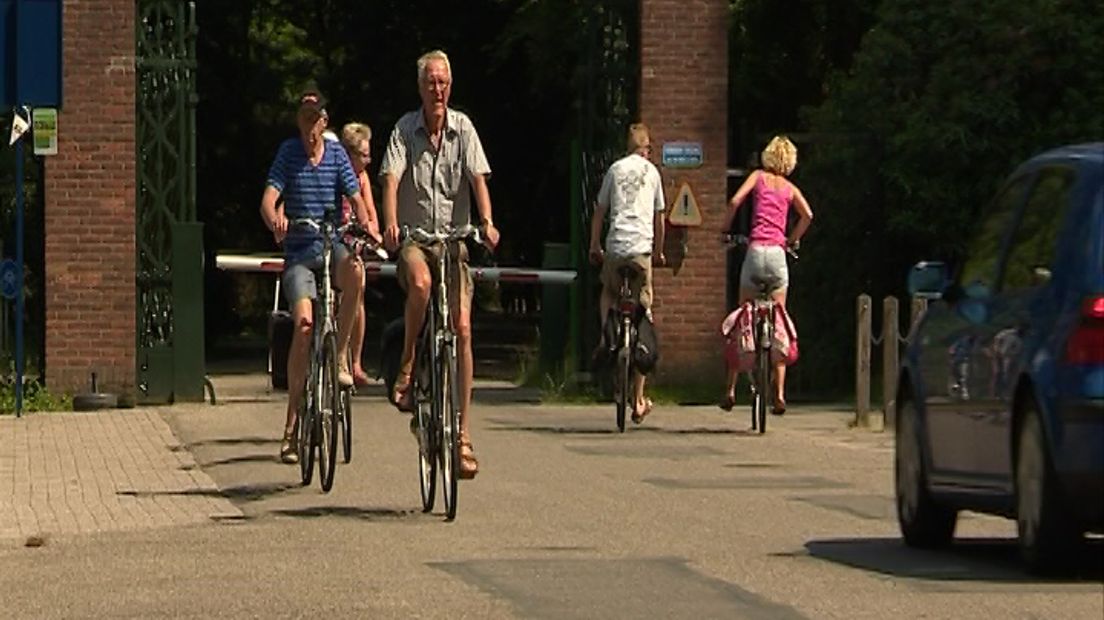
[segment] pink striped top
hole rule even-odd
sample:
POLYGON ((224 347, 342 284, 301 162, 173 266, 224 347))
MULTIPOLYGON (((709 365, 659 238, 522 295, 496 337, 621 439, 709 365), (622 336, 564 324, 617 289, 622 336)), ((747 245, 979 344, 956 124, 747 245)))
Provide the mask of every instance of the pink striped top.
POLYGON ((765 175, 761 173, 756 183, 756 191, 750 238, 750 245, 784 246, 786 242, 786 232, 787 218, 792 196, 792 189, 788 183, 778 190, 769 188, 765 182, 765 175))

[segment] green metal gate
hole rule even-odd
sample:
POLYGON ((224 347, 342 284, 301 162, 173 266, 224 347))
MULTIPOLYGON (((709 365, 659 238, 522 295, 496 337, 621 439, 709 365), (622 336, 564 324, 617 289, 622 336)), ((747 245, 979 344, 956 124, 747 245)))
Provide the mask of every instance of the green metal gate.
POLYGON ((589 267, 588 258, 589 229, 595 201, 605 172, 611 163, 625 154, 625 138, 629 124, 639 120, 640 32, 640 0, 606 0, 591 5, 591 12, 584 26, 587 53, 582 75, 579 127, 572 164, 572 266, 579 274, 577 287, 573 287, 571 303, 573 320, 571 340, 574 345, 576 369, 589 368, 590 353, 598 342, 599 332, 597 299, 600 287, 596 271, 589 267))
POLYGON ((202 226, 196 219, 195 136, 196 77, 195 38, 197 33, 194 3, 181 0, 136 0, 137 91, 136 96, 137 196, 137 368, 138 400, 147 404, 202 399, 204 383, 203 272, 202 226))

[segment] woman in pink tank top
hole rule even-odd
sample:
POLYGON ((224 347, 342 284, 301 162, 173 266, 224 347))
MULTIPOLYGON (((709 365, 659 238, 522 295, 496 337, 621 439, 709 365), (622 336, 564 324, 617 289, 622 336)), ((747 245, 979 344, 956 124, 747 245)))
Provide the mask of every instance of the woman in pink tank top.
MULTIPOLYGON (((783 136, 775 136, 761 153, 762 169, 753 171, 731 199, 723 233, 730 231, 736 213, 754 188, 755 194, 748 250, 741 268, 740 283, 740 304, 753 298, 757 292, 756 281, 769 280, 779 283, 771 295, 776 302, 785 309, 788 281, 788 271, 785 253, 785 246, 796 247, 812 221, 813 215, 810 206, 798 188, 786 178, 791 174, 797 163, 797 149, 789 139, 783 136), (797 209, 800 220, 788 236, 786 227, 791 206, 797 209)), ((775 387, 773 413, 780 415, 785 412, 785 365, 779 362, 775 369, 775 387)), ((723 407, 728 410, 734 405, 737 374, 736 368, 729 368, 727 391, 723 407)))

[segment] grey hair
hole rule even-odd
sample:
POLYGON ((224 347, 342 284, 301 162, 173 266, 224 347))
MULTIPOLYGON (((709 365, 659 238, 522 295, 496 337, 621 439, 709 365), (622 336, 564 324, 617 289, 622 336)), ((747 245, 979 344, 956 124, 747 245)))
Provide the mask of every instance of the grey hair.
POLYGON ((427 66, 430 61, 436 60, 443 61, 450 78, 452 77, 450 61, 447 55, 444 51, 438 49, 430 51, 424 54, 417 60, 418 81, 420 85, 424 81, 427 69, 427 66))

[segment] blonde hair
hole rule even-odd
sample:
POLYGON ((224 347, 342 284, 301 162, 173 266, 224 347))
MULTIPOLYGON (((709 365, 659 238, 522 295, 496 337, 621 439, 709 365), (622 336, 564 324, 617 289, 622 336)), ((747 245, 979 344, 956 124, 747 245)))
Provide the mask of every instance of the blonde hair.
POLYGON ((629 153, 634 153, 646 146, 650 146, 650 131, 644 123, 634 123, 629 126, 627 137, 627 149, 629 153))
POLYGON ((351 122, 344 125, 342 129, 341 138, 342 144, 347 148, 351 148, 355 149, 362 141, 370 141, 371 137, 371 130, 369 126, 365 124, 357 122, 351 122))
POLYGON ((797 158, 797 148, 786 136, 775 136, 767 145, 761 153, 761 163, 764 170, 783 176, 787 176, 796 168, 797 158))
POLYGON ((443 62, 450 78, 452 77, 451 66, 448 56, 444 51, 438 49, 427 52, 420 57, 417 61, 418 83, 420 84, 424 81, 427 69, 428 63, 435 60, 443 62))

